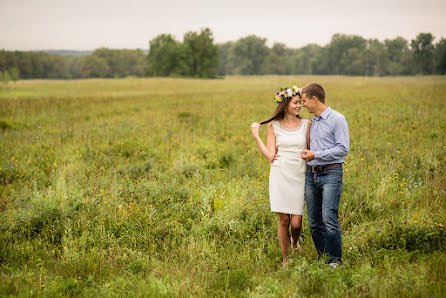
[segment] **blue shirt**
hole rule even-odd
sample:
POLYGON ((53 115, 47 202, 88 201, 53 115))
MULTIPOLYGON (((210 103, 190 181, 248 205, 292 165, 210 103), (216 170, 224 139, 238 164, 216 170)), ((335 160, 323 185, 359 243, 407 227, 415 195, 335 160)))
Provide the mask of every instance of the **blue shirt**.
POLYGON ((328 107, 324 112, 319 115, 319 117, 315 116, 313 117, 310 131, 310 150, 314 152, 314 159, 306 163, 309 165, 321 165, 337 163, 344 163, 344 158, 347 154, 349 150, 349 133, 347 120, 342 114, 328 107))

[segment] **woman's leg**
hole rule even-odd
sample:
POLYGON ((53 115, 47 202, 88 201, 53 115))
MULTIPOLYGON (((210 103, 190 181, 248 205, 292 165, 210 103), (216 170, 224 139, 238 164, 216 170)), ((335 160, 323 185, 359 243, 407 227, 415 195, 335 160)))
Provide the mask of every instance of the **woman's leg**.
POLYGON ((291 247, 299 252, 300 252, 300 246, 298 241, 301 234, 302 228, 302 215, 291 215, 290 223, 291 227, 291 232, 292 240, 291 247))
POLYGON ((289 233, 290 215, 288 214, 278 213, 279 222, 278 227, 278 235, 279 243, 281 247, 283 259, 283 264, 284 266, 287 262, 287 257, 289 246, 290 241, 289 240, 289 233))

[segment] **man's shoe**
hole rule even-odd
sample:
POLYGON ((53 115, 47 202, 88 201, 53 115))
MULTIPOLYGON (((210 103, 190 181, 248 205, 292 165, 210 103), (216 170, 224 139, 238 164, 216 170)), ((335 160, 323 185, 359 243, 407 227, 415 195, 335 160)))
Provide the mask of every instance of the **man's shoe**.
POLYGON ((327 265, 333 269, 336 269, 340 264, 335 262, 332 262, 327 265))

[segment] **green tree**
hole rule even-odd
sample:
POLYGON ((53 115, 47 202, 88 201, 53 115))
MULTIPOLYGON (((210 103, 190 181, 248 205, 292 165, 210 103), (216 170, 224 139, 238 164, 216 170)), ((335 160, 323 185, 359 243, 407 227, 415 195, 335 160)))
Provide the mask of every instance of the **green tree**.
MULTIPOLYGON (((316 70, 318 67, 323 65, 319 62, 324 59, 317 54, 321 51, 321 46, 314 44, 310 44, 303 47, 291 51, 290 57, 287 61, 287 66, 289 69, 288 73, 293 74, 312 74, 317 73, 316 70)), ((323 73, 322 71, 318 73, 323 73)))
POLYGON ((143 52, 139 49, 135 50, 131 50, 127 49, 120 50, 104 48, 100 48, 96 50, 91 54, 103 60, 107 65, 107 70, 104 76, 110 78, 115 78, 131 76, 144 76, 144 67, 146 58, 143 52))
POLYGON ((332 38, 328 46, 329 69, 332 74, 358 74, 362 75, 363 71, 360 70, 363 66, 364 61, 362 59, 361 54, 366 48, 366 41, 363 37, 355 35, 335 34, 332 38))
POLYGON ((431 33, 419 33, 415 39, 411 41, 411 48, 412 48, 415 65, 416 73, 425 74, 432 74, 433 70, 434 47, 433 43, 434 37, 431 33))
POLYGON ((435 72, 438 74, 446 74, 446 39, 444 38, 443 38, 436 44, 435 49, 435 72))
POLYGON ((281 43, 275 43, 271 49, 268 49, 268 53, 265 58, 262 64, 262 68, 261 73, 264 74, 277 74, 282 75, 287 73, 287 67, 286 62, 288 51, 285 45, 281 43))
POLYGON ((15 82, 14 83, 16 83, 16 81, 20 79, 20 75, 19 70, 17 67, 12 67, 14 68, 11 68, 9 72, 10 74, 11 80, 15 82))
POLYGON ((108 66, 106 62, 103 58, 98 57, 94 55, 87 55, 82 61, 81 67, 80 67, 83 79, 84 78, 90 78, 105 77, 108 72, 108 66))
POLYGON ((7 85, 11 79, 10 75, 8 71, 4 71, 3 74, 2 80, 5 85, 7 85))
POLYGON ((219 58, 219 64, 218 75, 224 76, 222 75, 232 74, 230 67, 229 69, 228 61, 229 51, 233 44, 234 43, 230 41, 225 43, 217 45, 219 58))
POLYGON ((187 50, 190 57, 190 72, 192 76, 204 78, 215 78, 217 75, 219 61, 218 58, 218 48, 213 43, 213 36, 211 31, 208 27, 204 29, 202 29, 200 33, 192 32, 187 32, 184 36, 183 43, 187 50))
POLYGON ((172 35, 168 34, 161 34, 150 41, 150 49, 147 58, 147 63, 146 74, 149 76, 185 76, 190 75, 191 58, 188 54, 188 50, 185 46, 174 39, 172 35))
POLYGON ((376 39, 368 39, 366 43, 366 49, 362 54, 362 58, 364 62, 364 75, 369 76, 381 76, 385 75, 384 71, 386 68, 386 60, 385 47, 383 43, 376 39))
POLYGON ((384 40, 385 64, 381 66, 381 71, 383 75, 400 75, 409 74, 410 70, 409 64, 410 58, 410 52, 407 40, 401 37, 397 37, 393 39, 388 39, 384 40))
POLYGON ((70 78, 75 79, 77 79, 82 78, 82 74, 81 69, 82 61, 83 57, 69 57, 69 68, 70 78))
POLYGON ((235 42, 232 46, 229 53, 229 64, 233 74, 244 75, 248 75, 261 74, 262 65, 268 53, 268 49, 265 44, 266 43, 266 39, 258 37, 254 35, 250 35, 235 42))

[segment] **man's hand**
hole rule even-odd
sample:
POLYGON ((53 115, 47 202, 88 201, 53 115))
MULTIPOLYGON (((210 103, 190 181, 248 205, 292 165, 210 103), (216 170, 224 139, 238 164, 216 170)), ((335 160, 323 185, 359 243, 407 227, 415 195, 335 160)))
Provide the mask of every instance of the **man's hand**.
POLYGON ((304 150, 303 150, 301 154, 301 158, 307 161, 310 161, 314 159, 314 152, 306 149, 304 150))
POLYGON ((275 150, 275 154, 272 161, 270 162, 274 162, 275 160, 279 160, 277 159, 281 156, 277 154, 278 150, 278 146, 276 146, 275 150))

